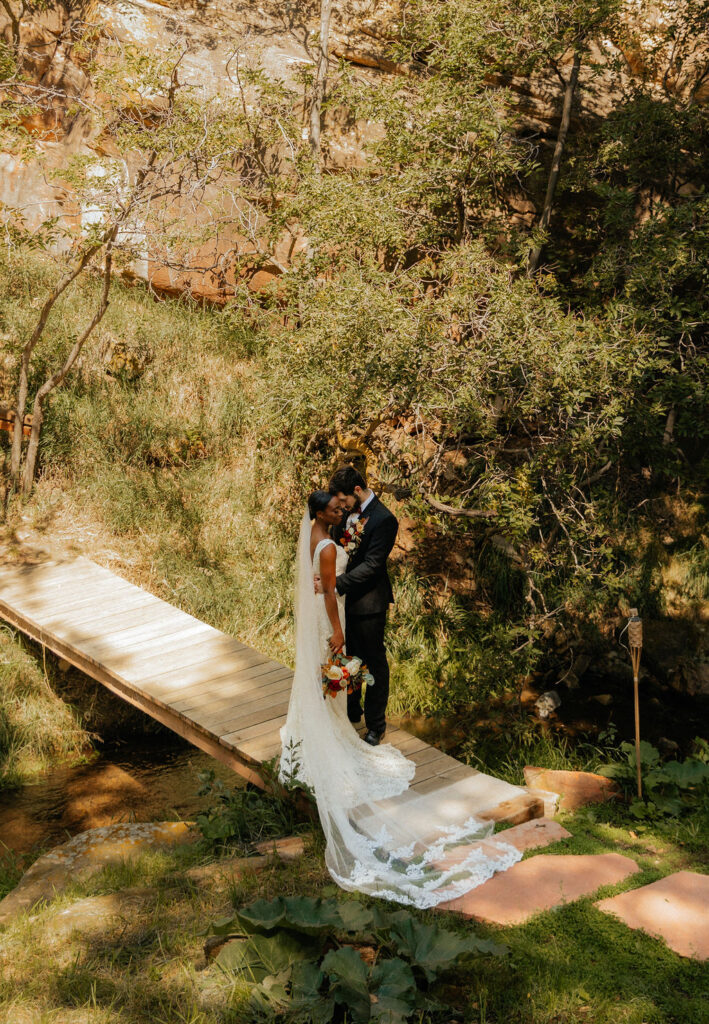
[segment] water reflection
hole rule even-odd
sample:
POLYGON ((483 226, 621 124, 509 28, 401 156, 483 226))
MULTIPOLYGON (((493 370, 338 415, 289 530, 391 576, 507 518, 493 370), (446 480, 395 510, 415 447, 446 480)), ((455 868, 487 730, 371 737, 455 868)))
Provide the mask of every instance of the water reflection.
POLYGON ((235 786, 244 784, 238 775, 206 754, 188 745, 135 744, 131 742, 105 748, 93 763, 72 768, 58 768, 36 783, 14 790, 0 792, 0 842, 16 853, 21 854, 53 846, 87 829, 123 821, 173 820, 191 818, 209 803, 209 798, 197 797, 199 772, 211 769, 226 783, 235 786))

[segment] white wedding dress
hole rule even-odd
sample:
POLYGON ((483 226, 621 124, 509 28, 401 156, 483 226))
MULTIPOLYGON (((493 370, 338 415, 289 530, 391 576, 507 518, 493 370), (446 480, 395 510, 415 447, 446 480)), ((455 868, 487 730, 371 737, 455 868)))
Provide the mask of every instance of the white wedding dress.
MULTIPOLYGON (((332 540, 321 541, 310 558, 311 523, 306 511, 301 526, 295 590, 296 632, 296 668, 286 724, 281 731, 282 749, 280 767, 280 781, 308 786, 315 798, 327 843, 324 859, 333 878, 342 888, 360 891, 424 909, 459 896, 521 859, 519 851, 505 843, 484 843, 494 826, 472 816, 454 785, 438 787, 430 793, 409 788, 417 767, 389 743, 371 747, 361 739, 347 718, 347 693, 323 698, 320 668, 329 655, 328 640, 332 631, 322 595, 314 595, 312 577, 319 569, 320 553, 332 540)), ((346 569, 347 555, 338 544, 335 569, 339 575, 346 569)), ((344 598, 338 598, 338 608, 344 631, 344 598)))

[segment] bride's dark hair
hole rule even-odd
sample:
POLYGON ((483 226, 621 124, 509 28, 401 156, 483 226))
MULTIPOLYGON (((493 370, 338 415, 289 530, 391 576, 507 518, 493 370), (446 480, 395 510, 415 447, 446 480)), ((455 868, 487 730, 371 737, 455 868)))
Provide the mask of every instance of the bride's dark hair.
POLYGON ((307 502, 309 515, 311 520, 315 520, 317 512, 322 511, 327 507, 333 496, 329 491, 321 490, 316 490, 309 495, 307 502))

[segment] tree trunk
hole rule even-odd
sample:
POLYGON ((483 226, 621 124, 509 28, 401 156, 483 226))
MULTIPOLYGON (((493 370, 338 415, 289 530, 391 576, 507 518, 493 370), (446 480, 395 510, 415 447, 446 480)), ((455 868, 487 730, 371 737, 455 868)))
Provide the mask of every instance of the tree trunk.
MULTIPOLYGON (((542 213, 538 227, 539 233, 545 233, 550 223, 556 189, 560 174, 561 162, 570 123, 572 106, 578 80, 581 61, 581 54, 577 51, 574 56, 571 72, 566 84, 560 126, 555 147, 542 213)), ((528 265, 528 276, 532 276, 536 271, 541 255, 543 246, 540 242, 533 249, 530 255, 528 265)))
POLYGON ((79 276, 110 235, 110 231, 100 243, 91 247, 83 253, 74 266, 60 281, 44 302, 37 322, 31 336, 23 348, 20 368, 11 453, 10 470, 10 487, 15 487, 19 484, 22 450, 24 416, 26 411, 29 378, 30 362, 34 350, 42 335, 52 309, 58 299, 74 280, 79 276))
POLYGON ((112 242, 108 243, 103 274, 103 286, 99 305, 91 321, 75 342, 62 367, 49 377, 38 390, 33 404, 33 419, 23 472, 22 485, 23 496, 29 495, 34 481, 40 436, 44 413, 44 403, 49 393, 60 385, 75 363, 86 341, 103 317, 108 307, 108 298, 111 280, 112 258, 112 242))
POLYGON ((10 21, 13 45, 18 52, 18 58, 22 59, 19 52, 20 42, 20 16, 15 15, 9 0, 0 0, 0 5, 5 11, 10 21))
POLYGON ((310 146, 316 165, 316 169, 319 173, 321 164, 320 143, 320 126, 322 105, 325 93, 329 48, 329 35, 332 0, 321 0, 320 17, 320 31, 318 47, 318 57, 310 114, 310 134, 309 138, 310 146))

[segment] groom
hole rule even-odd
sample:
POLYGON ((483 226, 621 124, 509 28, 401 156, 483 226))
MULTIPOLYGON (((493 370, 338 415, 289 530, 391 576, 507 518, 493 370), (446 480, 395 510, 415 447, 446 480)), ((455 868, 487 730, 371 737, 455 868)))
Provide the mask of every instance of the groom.
MULTIPOLYGON (((384 636, 388 606, 393 602, 393 593, 387 570, 387 559, 394 545, 398 529, 397 519, 367 486, 364 478, 353 465, 338 468, 329 483, 329 491, 340 500, 343 511, 343 521, 335 530, 335 539, 339 544, 346 530, 355 537, 356 548, 351 552, 347 568, 336 580, 336 592, 345 596, 346 634, 346 653, 361 658, 375 679, 374 685, 366 688, 364 711, 367 733, 363 739, 372 746, 378 746, 386 730, 385 715, 389 692, 389 668, 386 655, 384 636)), ((361 695, 357 692, 348 696, 348 718, 355 724, 362 718, 361 695)))

